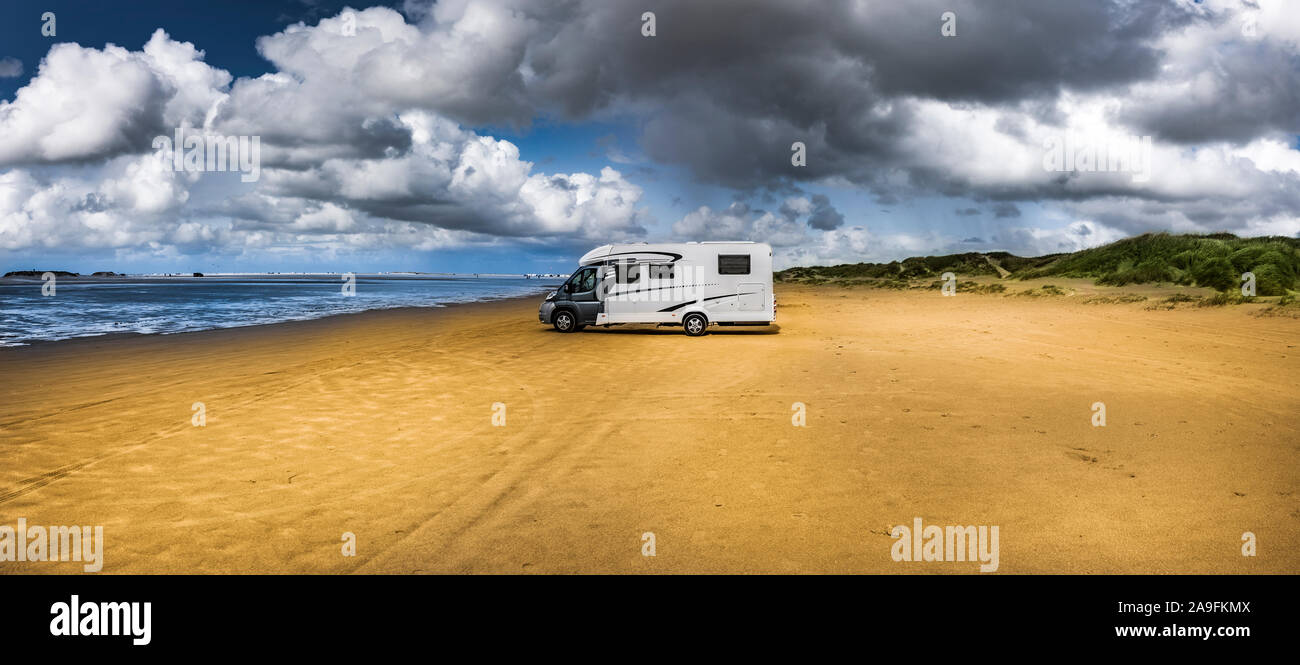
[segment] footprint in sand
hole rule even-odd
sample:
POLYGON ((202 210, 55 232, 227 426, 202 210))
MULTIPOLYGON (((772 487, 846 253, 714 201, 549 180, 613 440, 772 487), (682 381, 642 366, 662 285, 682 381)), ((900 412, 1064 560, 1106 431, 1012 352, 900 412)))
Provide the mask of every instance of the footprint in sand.
POLYGON ((1087 463, 1094 464, 1098 462, 1098 458, 1087 454, 1087 449, 1083 448, 1072 448, 1072 452, 1066 452, 1067 456, 1074 458, 1087 463), (1078 451, 1084 451, 1082 452, 1076 452, 1078 451))

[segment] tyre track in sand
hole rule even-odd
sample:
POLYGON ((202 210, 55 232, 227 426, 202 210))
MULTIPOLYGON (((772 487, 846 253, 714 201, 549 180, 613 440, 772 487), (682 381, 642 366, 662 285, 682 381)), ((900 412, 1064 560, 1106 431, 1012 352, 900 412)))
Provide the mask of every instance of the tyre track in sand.
MULTIPOLYGON (((14 499, 44 487, 104 461, 132 453, 159 441, 177 436, 191 426, 187 420, 182 423, 146 437, 143 441, 66 464, 49 471, 21 479, 11 488, 0 492, 0 505, 14 499)), ((313 373, 300 380, 285 384, 281 387, 255 393, 245 398, 232 401, 229 408, 231 412, 258 402, 269 395, 277 394, 320 379, 324 375, 340 372, 372 361, 368 359, 350 364, 313 373)), ((57 416, 94 405, 90 404, 72 407, 41 418, 57 416)), ((226 393, 209 402, 219 403, 223 396, 232 393, 226 393)), ((116 398, 96 403, 103 404, 114 402, 116 398)), ((165 389, 157 393, 166 393, 165 389)))

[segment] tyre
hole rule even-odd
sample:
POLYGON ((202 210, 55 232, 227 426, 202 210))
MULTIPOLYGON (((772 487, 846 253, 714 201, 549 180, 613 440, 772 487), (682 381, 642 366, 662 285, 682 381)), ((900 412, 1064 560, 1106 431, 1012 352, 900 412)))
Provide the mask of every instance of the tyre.
POLYGON ((579 327, 576 317, 572 311, 568 310, 559 310, 553 317, 553 326, 558 332, 565 333, 570 333, 576 331, 579 327))
POLYGON ((704 315, 697 313, 692 313, 683 318, 683 329, 688 336, 702 336, 706 334, 708 322, 704 315))

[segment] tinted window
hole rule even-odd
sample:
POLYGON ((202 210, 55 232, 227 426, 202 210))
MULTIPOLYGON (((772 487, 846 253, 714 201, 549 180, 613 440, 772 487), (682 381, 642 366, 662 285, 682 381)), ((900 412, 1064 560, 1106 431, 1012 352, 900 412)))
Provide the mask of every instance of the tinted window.
POLYGON ((750 273, 750 255, 718 255, 718 274, 723 275, 746 275, 750 273))
POLYGON ((674 279, 673 264, 651 264, 649 267, 649 277, 652 279, 664 279, 669 280, 674 279))
POLYGON ((585 292, 594 290, 596 286, 596 269, 585 269, 577 278, 578 285, 575 289, 579 292, 585 292))
POLYGON ((640 273, 640 265, 633 263, 627 262, 617 264, 617 283, 624 284, 636 283, 639 279, 640 273))

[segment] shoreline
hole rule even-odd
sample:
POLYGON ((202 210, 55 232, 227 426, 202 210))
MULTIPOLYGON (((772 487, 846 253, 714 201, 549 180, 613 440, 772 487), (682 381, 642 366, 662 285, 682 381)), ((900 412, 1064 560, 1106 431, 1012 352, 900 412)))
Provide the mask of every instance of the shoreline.
MULTIPOLYGON (((536 293, 442 304, 431 306, 417 305, 376 308, 353 312, 328 313, 315 317, 196 330, 157 333, 117 332, 52 340, 30 340, 18 345, 0 345, 0 358, 23 349, 32 350, 89 345, 133 339, 173 338, 210 333, 269 328, 366 316, 383 312, 434 311, 512 301, 527 301, 540 302, 546 291, 558 285, 538 286, 536 293)), ((1124 287, 1096 286, 1091 280, 1078 278, 1038 278, 1027 280, 1002 280, 992 277, 982 276, 969 279, 974 283, 1012 285, 1012 289, 1004 293, 963 293, 962 297, 1004 298, 1019 295, 1014 289, 1033 289, 1045 284, 1066 284, 1071 291, 1070 295, 1059 298, 1034 298, 1027 304, 1048 305, 1055 303, 1077 303, 1098 295, 1138 294, 1147 299, 1142 301, 1103 303, 1102 307, 1146 306, 1155 304, 1159 298, 1173 294, 1188 293, 1204 296, 1215 294, 1212 289, 1164 284, 1141 284, 1124 287)), ((777 282, 776 291, 806 289, 828 293, 888 293, 873 286, 850 282, 838 283, 833 281, 820 284, 795 282, 777 282)), ((1266 296, 1242 305, 1232 305, 1248 312, 1257 312, 1280 299, 1266 296)), ((921 288, 919 280, 916 285, 904 291, 920 298, 933 291, 921 288)), ((615 326, 614 330, 629 326, 615 326)))
POLYGON ((322 323, 335 319, 345 319, 349 317, 363 317, 372 314, 406 312, 433 312, 480 305, 488 305, 508 301, 539 301, 545 294, 540 292, 535 295, 521 295, 470 301, 454 302, 430 306, 405 306, 376 308, 353 312, 327 313, 317 317, 241 325, 174 332, 149 333, 131 332, 108 333, 51 340, 30 340, 17 345, 0 345, 0 357, 24 349, 33 350, 75 345, 159 338, 181 338, 185 336, 268 328, 298 324, 322 323))

